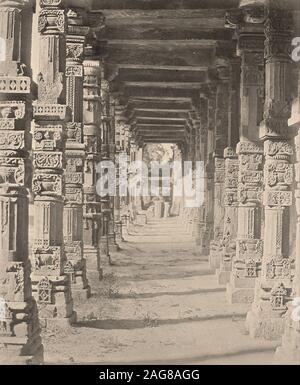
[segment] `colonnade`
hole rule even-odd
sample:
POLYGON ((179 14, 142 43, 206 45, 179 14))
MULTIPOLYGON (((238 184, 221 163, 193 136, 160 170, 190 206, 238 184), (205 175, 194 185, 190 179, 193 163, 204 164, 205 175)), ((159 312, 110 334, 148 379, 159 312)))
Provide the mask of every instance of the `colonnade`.
MULTIPOLYGON (((76 320, 76 301, 88 299, 90 293, 89 276, 94 273, 101 278, 103 261, 122 239, 122 210, 129 210, 132 219, 142 207, 119 197, 100 197, 97 193, 97 164, 102 160, 115 162, 120 152, 136 160, 140 154, 141 139, 129 125, 117 95, 112 93, 105 72, 105 55, 104 20, 99 13, 94 18, 84 6, 80 8, 62 0, 41 0, 37 6, 37 47, 31 45, 33 1, 6 1, 0 5, 0 34, 5 60, 0 61, 0 280, 0 345, 12 359, 18 356, 29 362, 42 362, 43 352, 39 326, 47 327, 53 323, 69 324, 76 320), (33 74, 31 52, 38 54, 38 72, 33 74)), ((245 323, 251 336, 272 339, 283 337, 283 344, 276 354, 300 360, 299 320, 292 316, 294 299, 300 296, 300 272, 299 139, 300 135, 299 92, 293 95, 290 86, 291 64, 290 54, 293 22, 289 11, 273 6, 267 7, 254 5, 229 11, 226 16, 226 26, 234 30, 237 43, 237 54, 216 61, 207 81, 198 91, 198 104, 190 115, 188 136, 181 146, 182 160, 203 161, 205 165, 205 201, 201 208, 190 209, 181 207, 181 216, 195 236, 195 246, 199 256, 207 256, 220 284, 227 285, 227 302, 252 304, 245 323)))

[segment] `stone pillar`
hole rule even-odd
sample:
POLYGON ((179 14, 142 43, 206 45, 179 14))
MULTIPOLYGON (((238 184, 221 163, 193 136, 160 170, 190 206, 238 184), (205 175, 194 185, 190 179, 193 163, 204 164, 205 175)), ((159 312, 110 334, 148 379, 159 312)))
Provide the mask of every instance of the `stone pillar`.
MULTIPOLYGON (((173 191, 172 198, 172 203, 171 212, 172 216, 178 216, 181 214, 182 202, 182 197, 175 196, 175 194, 173 191)), ((179 162, 181 162, 181 156, 182 158, 181 152, 178 146, 178 145, 173 147, 173 160, 179 162)), ((174 185, 174 172, 172 175, 173 180, 172 181, 174 185)))
MULTIPOLYGON (((202 255, 203 247, 202 242, 203 238, 203 234, 205 230, 205 201, 202 206, 196 209, 197 214, 196 215, 194 226, 195 248, 195 252, 200 256, 202 255)), ((205 145, 204 142, 205 132, 204 134, 201 127, 205 128, 204 125, 197 120, 194 120, 194 124, 196 129, 196 135, 195 140, 196 148, 195 157, 196 161, 204 161, 204 153, 200 150, 204 150, 205 145)), ((206 121, 207 119, 207 113, 206 115, 206 121)), ((207 123, 206 125, 206 131, 207 129, 207 123)))
MULTIPOLYGON (((213 161, 214 143, 215 117, 216 99, 216 88, 212 83, 209 87, 207 98, 202 99, 201 118, 201 124, 202 122, 202 117, 207 116, 207 148, 205 152, 205 178, 204 182, 205 200, 205 215, 204 219, 205 223, 205 228, 202 234, 202 255, 210 255, 210 243, 213 238, 214 216, 214 200, 213 202, 214 194, 213 182, 214 176, 214 166, 213 161)), ((201 143, 205 143, 202 137, 201 139, 201 143)))
POLYGON ((40 363, 43 359, 43 349, 41 344, 39 323, 36 303, 32 296, 30 276, 30 264, 28 258, 28 198, 26 181, 29 175, 28 154, 30 147, 29 132, 30 128, 31 94, 30 44, 31 38, 33 9, 31 1, 6 1, 0 5, 0 37, 5 56, 4 61, 0 61, 0 195, 0 339, 0 363, 5 364, 40 363), (28 45, 25 44, 25 35, 28 45))
POLYGON ((224 223, 224 193, 225 171, 225 167, 224 150, 227 145, 228 123, 228 104, 229 94, 228 81, 225 80, 226 76, 227 68, 219 68, 219 73, 221 77, 217 87, 216 102, 216 111, 215 109, 216 117, 214 143, 214 238, 210 246, 210 266, 213 268, 219 268, 220 264, 222 247, 221 242, 222 242, 224 223))
MULTIPOLYGON (((130 182, 131 182, 134 176, 132 171, 130 169, 129 172, 129 176, 128 180, 129 186, 128 191, 129 189, 129 224, 130 226, 133 222, 135 218, 136 214, 135 206, 134 205, 134 201, 133 197, 134 193, 130 182)), ((137 147, 133 138, 130 140, 129 153, 130 151, 129 158, 129 163, 131 163, 135 161, 136 155, 136 147, 137 147)))
POLYGON ((264 118, 260 128, 260 137, 264 144, 265 163, 264 172, 265 187, 264 192, 264 202, 265 220, 264 243, 261 277, 256 280, 254 302, 252 306, 252 310, 248 313, 246 325, 251 335, 255 337, 262 336, 269 339, 277 339, 282 335, 284 326, 283 320, 287 310, 287 305, 291 297, 293 269, 293 262, 290 257, 289 242, 289 209, 292 204, 292 194, 291 187, 294 181, 292 160, 293 148, 289 139, 288 122, 290 115, 289 91, 287 86, 290 69, 290 58, 291 36, 290 29, 292 25, 292 18, 288 11, 273 7, 268 10, 268 16, 265 23, 266 95, 264 118))
POLYGON ((220 267, 216 272, 217 280, 220 285, 224 285, 228 283, 232 267, 232 260, 236 249, 235 245, 237 232, 237 196, 238 174, 238 165, 237 156, 232 147, 228 147, 224 150, 225 168, 225 181, 224 186, 225 190, 224 199, 224 205, 225 209, 224 216, 224 221, 223 238, 220 244, 222 250, 221 251, 220 267))
MULTIPOLYGON (((285 326, 285 330, 283 336, 281 345, 276 352, 275 359, 280 364, 284 363, 291 364, 293 363, 300 364, 300 115, 299 110, 297 115, 297 121, 294 125, 298 132, 295 142, 296 152, 296 178, 295 203, 297 215, 296 224, 296 257, 295 276, 293 286, 293 300, 286 315, 285 326)), ((299 80, 300 78, 300 72, 299 74, 299 80)))
POLYGON ((83 190, 84 195, 83 212, 83 231, 84 253, 86 260, 88 276, 98 276, 102 279, 102 270, 100 266, 100 254, 99 243, 101 223, 101 208, 100 197, 97 196, 96 186, 97 180, 96 166, 100 161, 101 135, 100 124, 101 126, 100 115, 100 63, 98 58, 94 40, 92 43, 88 42, 85 48, 85 60, 83 61, 84 71, 83 96, 83 135, 85 147, 84 183, 83 190))
POLYGON ((238 162, 235 150, 239 135, 239 120, 240 100, 239 96, 240 72, 240 60, 236 58, 231 60, 230 65, 229 103, 228 118, 228 147, 224 150, 225 168, 225 182, 224 186, 225 190, 224 201, 225 210, 224 217, 224 224, 220 267, 217 271, 217 275, 218 283, 222 285, 229 283, 230 274, 232 269, 232 260, 235 254, 236 248, 237 224, 237 199, 238 177, 238 162))
MULTIPOLYGON (((109 82, 104 78, 104 63, 102 63, 101 72, 100 92, 101 108, 101 143, 102 141, 101 150, 101 159, 105 161, 110 161, 115 163, 115 141, 114 118, 114 104, 112 99, 110 96, 109 82)), ((101 250, 109 256, 109 251, 118 251, 119 247, 116 241, 116 235, 114 229, 114 197, 108 196, 101 198, 101 210, 103 217, 103 229, 101 239, 101 250), (109 246, 109 249, 106 247, 109 246)))
POLYGON ((120 189, 120 178, 119 161, 120 157, 126 159, 125 145, 124 142, 125 129, 123 121, 124 117, 123 119, 121 116, 120 106, 115 111, 115 139, 116 147, 115 154, 116 176, 116 195, 114 199, 114 231, 116 238, 116 242, 119 243, 123 241, 122 232, 121 204, 120 189))
POLYGON ((230 303, 253 303, 255 279, 260 275, 262 252, 261 228, 262 220, 262 210, 261 206, 263 174, 263 150, 259 140, 259 125, 263 117, 264 87, 264 59, 263 55, 264 43, 263 23, 265 15, 264 8, 244 8, 226 16, 230 27, 238 28, 238 53, 241 58, 242 71, 241 76, 241 113, 240 140, 237 149, 239 163, 238 190, 238 229, 237 242, 230 281, 227 287, 227 298, 230 303), (252 11, 256 18, 254 24, 252 16, 252 11))
POLYGON ((86 275, 86 260, 83 255, 83 174, 85 158, 85 146, 83 142, 83 62, 85 38, 90 28, 82 26, 83 22, 84 10, 80 9, 69 9, 67 13, 68 25, 68 33, 66 37, 66 96, 67 104, 70 108, 72 115, 71 122, 67 124, 67 129, 66 148, 65 152, 66 158, 64 216, 64 241, 66 256, 67 260, 64 267, 64 273, 70 277, 73 300, 86 300, 90 295, 90 289, 86 275))
MULTIPOLYGON (((195 179, 196 175, 195 173, 196 151, 196 132, 195 121, 191 120, 189 124, 189 143, 188 147, 189 151, 189 156, 187 160, 191 162, 192 166, 192 178, 193 188, 195 188, 195 179)), ((187 233, 192 235, 192 237, 195 237, 195 227, 197 220, 198 209, 193 207, 189 208, 187 208, 188 218, 187 217, 186 229, 187 233)))
POLYGON ((115 215, 115 222, 114 220, 115 227, 116 241, 119 245, 124 239, 123 235, 129 232, 127 230, 128 220, 128 209, 129 211, 128 205, 129 201, 128 192, 128 186, 129 156, 128 152, 129 148, 129 133, 130 127, 126 123, 126 119, 124 115, 123 108, 119 106, 116 110, 115 120, 116 134, 116 163, 117 167, 116 174, 116 200, 114 205, 115 209, 114 213, 115 215), (120 181, 120 174, 126 176, 126 180, 125 185, 127 182, 126 190, 123 186, 120 191, 120 184, 123 181, 120 181))
POLYGON ((48 5, 49 2, 42 0, 39 13, 38 28, 40 35, 39 69, 38 80, 38 99, 33 108, 34 123, 33 130, 33 159, 34 173, 32 187, 34 195, 34 236, 32 261, 33 271, 32 278, 33 292, 39 306, 39 315, 45 326, 54 323, 69 323, 75 319, 71 294, 69 276, 63 273, 66 259, 63 236, 63 211, 64 203, 63 198, 65 191, 63 172, 65 165, 65 131, 66 123, 69 119, 65 96, 65 61, 66 43, 65 39, 66 23, 66 13, 59 0, 55 5, 48 5))
POLYGON ((200 121, 197 126, 198 127, 197 146, 198 150, 197 155, 197 160, 204 162, 204 195, 205 195, 203 204, 198 210, 198 228, 196 242, 196 251, 199 256, 207 256, 209 253, 208 227, 207 220, 208 205, 207 198, 207 172, 205 168, 207 160, 207 152, 208 130, 208 101, 205 94, 201 92, 199 113, 200 117, 200 121))
MULTIPOLYGON (((116 164, 116 141, 115 143, 116 138, 115 131, 116 133, 115 124, 115 100, 110 93, 109 86, 108 82, 108 97, 107 95, 108 103, 108 118, 107 122, 109 131, 109 155, 110 161, 116 164)), ((119 251, 119 246, 117 242, 116 227, 115 219, 118 223, 119 216, 118 215, 119 209, 115 207, 115 204, 120 205, 116 201, 116 196, 112 196, 110 199, 110 206, 111 208, 109 226, 109 243, 111 251, 119 251), (116 214, 114 213, 116 208, 116 214)), ((119 178, 119 170, 117 170, 118 176, 119 178)))

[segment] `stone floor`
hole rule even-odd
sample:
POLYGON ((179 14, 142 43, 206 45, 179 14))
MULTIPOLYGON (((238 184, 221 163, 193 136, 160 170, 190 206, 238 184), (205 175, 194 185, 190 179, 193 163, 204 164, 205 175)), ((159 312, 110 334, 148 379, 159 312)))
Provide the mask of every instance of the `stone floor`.
POLYGON ((122 244, 122 251, 112 256, 113 265, 109 266, 103 258, 105 276, 102 282, 91 282, 94 292, 92 297, 85 303, 76 305, 79 322, 68 330, 63 329, 49 330, 44 334, 45 358, 46 363, 141 364, 272 364, 273 355, 278 342, 251 339, 245 332, 244 319, 249 305, 228 305, 225 299, 225 288, 218 285, 213 271, 209 270, 208 263, 195 255, 191 238, 183 231, 177 217, 151 222, 140 228, 122 244))

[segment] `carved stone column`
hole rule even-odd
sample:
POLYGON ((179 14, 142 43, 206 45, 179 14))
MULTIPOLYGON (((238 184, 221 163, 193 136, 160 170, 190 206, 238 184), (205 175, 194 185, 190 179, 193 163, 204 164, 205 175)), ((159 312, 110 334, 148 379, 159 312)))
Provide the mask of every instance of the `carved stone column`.
POLYGON ((224 193, 225 171, 225 159, 223 158, 224 150, 227 145, 228 125, 228 106, 229 92, 228 81, 225 80, 228 74, 227 75, 228 68, 219 68, 220 80, 217 87, 216 102, 216 111, 215 109, 216 116, 214 142, 214 238, 210 245, 210 266, 213 268, 219 268, 220 264, 222 247, 221 244, 223 235, 224 221, 224 193))
MULTIPOLYGON (((195 247, 195 251, 200 257, 202 254, 202 235, 205 229, 205 201, 202 206, 196 209, 197 212, 194 225, 195 247)), ((203 149, 204 151, 204 144, 201 143, 201 130, 204 125, 198 120, 194 120, 195 130, 196 131, 195 144, 196 151, 195 156, 195 160, 199 162, 200 161, 204 161, 204 153, 200 150, 203 149)), ((202 140, 204 140, 204 135, 203 133, 202 140)), ((207 121, 206 123, 206 132, 207 130, 207 121)), ((207 119, 207 113, 206 115, 206 121, 207 119)))
POLYGON ((66 259, 63 236, 63 196, 65 192, 64 185, 63 170, 65 166, 65 127, 69 117, 65 97, 65 59, 66 43, 65 39, 66 23, 66 14, 61 1, 56 1, 54 5, 49 5, 49 1, 41 0, 41 8, 39 14, 38 30, 40 34, 39 72, 38 79, 38 100, 34 105, 33 114, 34 118, 33 137, 33 159, 34 173, 32 187, 34 194, 34 236, 32 261, 33 271, 32 277, 33 291, 39 306, 39 315, 45 325, 54 322, 72 322, 75 316, 71 294, 69 276, 63 273, 66 259))
POLYGON ((100 105, 100 62, 97 58, 96 47, 88 43, 85 50, 84 71, 84 81, 83 88, 84 92, 83 103, 83 122, 84 120, 83 133, 86 156, 84 170, 84 184, 83 189, 84 195, 83 216, 84 220, 83 227, 84 256, 86 257, 87 269, 88 275, 98 275, 101 279, 102 271, 100 265, 100 255, 99 242, 101 226, 101 208, 100 197, 97 196, 96 187, 97 179, 96 166, 100 161, 101 136, 100 105))
POLYGON ((265 46, 266 72, 266 96, 264 118, 260 128, 260 137, 264 144, 265 163, 264 172, 265 187, 264 192, 265 226, 261 277, 256 280, 254 302, 251 310, 248 314, 246 324, 251 336, 262 336, 269 339, 278 338, 282 335, 284 324, 283 320, 287 310, 287 304, 291 298, 293 269, 293 262, 290 257, 289 242, 289 209, 292 204, 292 194, 291 187, 294 181, 292 160, 293 148, 289 139, 288 120, 290 116, 289 91, 287 86, 290 63, 291 32, 292 20, 290 13, 283 9, 269 8, 265 28, 266 41, 265 46))
MULTIPOLYGON (((208 188, 207 184, 208 174, 207 169, 204 169, 204 202, 201 208, 198 209, 199 213, 199 224, 198 237, 196 240, 197 249, 197 253, 201 256, 209 256, 209 229, 210 225, 208 222, 208 213, 209 209, 208 194, 208 188)), ((197 143, 197 147, 199 147, 199 159, 204 163, 204 167, 208 166, 207 165, 208 139, 208 100, 205 94, 203 93, 200 99, 200 106, 199 111, 200 119, 198 139, 197 143)))
MULTIPOLYGON (((105 79, 103 69, 101 75, 101 82, 100 86, 101 98, 101 136, 102 140, 101 153, 101 159, 105 161, 110 161, 115 163, 115 141, 114 118, 114 103, 110 93, 109 82, 105 79)), ((101 236, 101 250, 108 255, 110 251, 118 251, 119 247, 116 241, 116 236, 114 226, 114 197, 108 196, 101 198, 101 211, 103 215, 103 230, 101 236)))
POLYGON ((237 196, 238 174, 238 163, 237 156, 232 147, 228 147, 224 150, 225 168, 225 179, 224 188, 225 186, 224 203, 225 210, 224 217, 224 222, 223 237, 220 245, 222 249, 221 252, 220 268, 216 272, 218 283, 221 285, 225 285, 229 280, 232 267, 232 259, 235 253, 235 246, 237 230, 237 196))
POLYGON ((85 146, 83 142, 83 62, 85 38, 90 29, 83 26, 84 10, 78 9, 69 9, 67 13, 68 25, 68 33, 66 37, 66 82, 67 104, 71 108, 72 117, 71 122, 67 124, 66 153, 65 190, 64 221, 64 241, 66 256, 67 260, 64 267, 64 273, 70 277, 73 300, 86 300, 90 295, 90 288, 86 276, 86 260, 83 255, 83 174, 85 158, 85 146))
POLYGON ((127 156, 125 149, 125 126, 124 122, 125 118, 122 115, 122 109, 119 105, 115 107, 115 118, 114 116, 115 124, 115 143, 116 147, 115 154, 116 176, 116 194, 114 202, 114 227, 115 225, 114 231, 116 235, 116 242, 119 243, 123 241, 122 234, 122 230, 121 205, 122 199, 120 196, 120 181, 119 158, 120 156, 125 159, 127 156))
MULTIPOLYGON (((116 165, 116 157, 117 153, 116 148, 116 138, 115 115, 115 98, 111 95, 109 90, 108 95, 108 103, 109 109, 108 114, 109 118, 108 120, 110 127, 109 126, 110 131, 109 140, 109 157, 111 162, 115 163, 117 169, 116 171, 118 179, 119 175, 118 165, 116 165)), ((117 242, 116 225, 115 221, 119 222, 119 208, 115 205, 120 206, 116 199, 116 196, 110 197, 111 209, 110 219, 109 226, 109 242, 111 251, 119 251, 119 246, 117 242)), ((120 187, 118 185, 117 189, 120 187)))
MULTIPOLYGON (((205 222, 206 226, 204 234, 204 238, 202 242, 205 247, 203 251, 207 251, 207 255, 210 255, 210 243, 214 237, 214 161, 213 156, 215 139, 214 141, 215 132, 215 128, 216 116, 215 112, 216 106, 216 87, 214 84, 210 84, 209 89, 207 101, 208 115, 207 147, 207 152, 205 168, 205 222)), ((215 266, 215 259, 211 257, 210 262, 213 268, 219 267, 217 263, 215 266)))
MULTIPOLYGON (((289 304, 291 305, 286 315, 285 328, 281 346, 277 349, 275 357, 279 364, 285 363, 290 364, 294 363, 296 364, 300 364, 300 127, 300 115, 298 111, 297 122, 294 126, 298 132, 295 142, 296 146, 296 178, 295 203, 297 215, 296 224, 296 260, 295 275, 293 287, 293 302, 289 304)), ((300 105, 300 98, 298 104, 300 105)), ((300 78, 300 72, 299 74, 299 80, 300 78)))
POLYGON ((262 252, 261 227, 262 215, 261 200, 262 196, 263 162, 263 150, 259 140, 259 125, 263 117, 264 87, 264 59, 263 55, 264 43, 263 23, 265 16, 264 8, 255 7, 238 10, 227 15, 227 20, 229 27, 237 29, 238 45, 237 53, 241 58, 242 69, 241 76, 241 117, 240 140, 237 149, 239 163, 238 206, 238 229, 237 242, 230 281, 227 287, 227 298, 230 303, 253 303, 255 279, 260 275, 262 252))
POLYGON ((0 3, 0 36, 5 60, 0 62, 0 210, 0 363, 5 364, 38 363, 43 360, 43 349, 41 343, 37 307, 32 295, 30 276, 30 264, 28 258, 28 204, 27 183, 29 174, 28 155, 30 148, 29 134, 31 114, 31 91, 30 44, 24 46, 25 36, 30 43, 31 35, 33 10, 31 1, 5 1, 0 3))
MULTIPOLYGON (((193 188, 195 188, 195 181, 196 173, 195 175, 196 149, 196 128, 195 121, 191 120, 189 124, 190 128, 189 145, 189 158, 188 160, 192 162, 192 166, 193 176, 192 180, 193 182, 193 188)), ((197 222, 198 212, 198 208, 188 208, 188 219, 186 229, 188 233, 192 235, 192 237, 195 237, 195 227, 197 222)))
POLYGON ((224 224, 220 267, 221 268, 216 271, 218 283, 222 285, 228 283, 232 267, 232 260, 236 249, 237 223, 237 198, 238 176, 238 162, 235 150, 239 134, 239 114, 240 104, 239 95, 240 73, 240 61, 237 57, 230 61, 229 105, 228 116, 228 147, 224 150, 225 168, 225 180, 224 189, 225 187, 224 204, 225 209, 224 218, 224 224))

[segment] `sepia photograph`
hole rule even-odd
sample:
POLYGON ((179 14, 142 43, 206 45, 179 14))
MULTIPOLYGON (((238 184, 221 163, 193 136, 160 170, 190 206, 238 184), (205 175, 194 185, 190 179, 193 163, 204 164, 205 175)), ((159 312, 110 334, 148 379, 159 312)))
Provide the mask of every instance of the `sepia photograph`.
POLYGON ((300 365, 300 0, 0 0, 0 367, 25 366, 48 368, 59 365, 69 372, 72 367, 90 366, 91 384, 104 380, 128 383, 158 380, 200 381, 203 366, 300 365))

